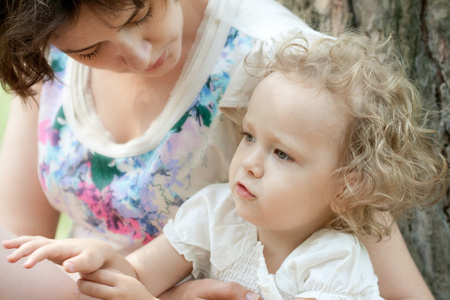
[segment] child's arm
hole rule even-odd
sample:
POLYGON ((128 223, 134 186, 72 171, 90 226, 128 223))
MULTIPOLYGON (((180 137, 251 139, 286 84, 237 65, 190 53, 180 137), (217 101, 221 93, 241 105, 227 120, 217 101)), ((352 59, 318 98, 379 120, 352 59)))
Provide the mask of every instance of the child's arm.
POLYGON ((129 255, 127 259, 131 264, 139 281, 114 270, 108 269, 102 269, 90 274, 83 274, 79 284, 80 292, 94 298, 105 299, 138 299, 153 299, 153 295, 158 296, 169 289, 192 272, 192 263, 185 260, 172 246, 164 234, 163 234, 150 243, 129 255))
POLYGON ((163 234, 150 243, 136 251, 127 257, 134 269, 138 280, 122 274, 114 270, 102 269, 90 274, 84 274, 79 282, 79 286, 80 292, 94 298, 105 299, 153 299, 153 295, 158 296, 168 290, 187 276, 192 272, 192 263, 185 260, 172 246, 164 234, 163 234))
POLYGON ((152 295, 158 296, 168 290, 187 276, 192 272, 193 266, 192 262, 186 260, 183 255, 179 254, 170 243, 165 234, 162 234, 148 244, 129 255, 127 259, 133 267, 140 282, 149 290, 152 295))
POLYGON ((89 239, 77 239, 53 240, 40 237, 25 236, 3 242, 4 246, 9 249, 19 248, 8 257, 9 262, 16 262, 24 257, 29 257, 23 265, 27 268, 31 268, 39 262, 46 259, 62 265, 67 272, 93 273, 89 275, 83 275, 85 284, 88 279, 96 281, 98 286, 86 285, 79 290, 87 295, 92 294, 93 290, 98 291, 99 284, 103 286, 101 290, 102 295, 113 295, 125 294, 130 295, 136 291, 137 283, 131 280, 132 286, 123 285, 113 273, 108 278, 97 277, 107 272, 94 271, 108 268, 117 270, 126 275, 138 278, 151 294, 157 296, 170 288, 192 272, 192 263, 185 260, 183 256, 178 253, 163 234, 150 243, 133 253, 126 259, 116 253, 110 245, 105 242, 89 239), (111 284, 111 280, 119 284, 108 290, 107 286, 111 284))

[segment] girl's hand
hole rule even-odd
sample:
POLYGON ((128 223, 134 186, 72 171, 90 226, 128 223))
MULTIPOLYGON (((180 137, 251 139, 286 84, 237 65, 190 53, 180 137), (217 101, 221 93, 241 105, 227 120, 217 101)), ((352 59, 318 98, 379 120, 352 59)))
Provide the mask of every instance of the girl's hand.
POLYGON ((198 280, 189 281, 174 287, 159 296, 159 299, 166 300, 173 299, 196 300, 202 299, 209 300, 255 300, 260 299, 260 296, 237 283, 233 282, 223 282, 211 279, 204 279, 198 280))
POLYGON ((111 246, 104 242, 90 239, 76 239, 54 240, 41 237, 29 236, 24 236, 13 239, 3 241, 3 246, 8 249, 16 248, 17 250, 7 257, 9 262, 14 263, 24 257, 28 257, 24 264, 24 268, 31 268, 41 261, 47 259, 57 264, 62 265, 66 272, 72 273, 76 272, 89 273, 96 271, 104 265, 105 261, 113 255, 114 251, 111 246))
POLYGON ((153 300, 157 300, 157 298, 153 297, 147 289, 143 286, 141 282, 131 276, 125 275, 114 269, 102 269, 89 274, 82 274, 82 276, 77 283, 79 291, 77 300, 107 299, 112 300, 123 300, 128 299, 133 300, 138 299, 153 300))

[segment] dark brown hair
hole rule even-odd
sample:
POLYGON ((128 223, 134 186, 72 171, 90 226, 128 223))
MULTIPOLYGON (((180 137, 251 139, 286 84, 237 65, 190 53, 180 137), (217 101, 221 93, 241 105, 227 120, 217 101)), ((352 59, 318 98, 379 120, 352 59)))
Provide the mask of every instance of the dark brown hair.
POLYGON ((99 18, 112 16, 130 4, 140 8, 144 7, 146 0, 25 0, 0 0, 0 79, 2 86, 6 91, 15 93, 26 102, 36 94, 32 88, 38 82, 55 80, 55 74, 47 59, 51 39, 57 30, 62 33, 78 20, 81 6, 87 7, 99 18))

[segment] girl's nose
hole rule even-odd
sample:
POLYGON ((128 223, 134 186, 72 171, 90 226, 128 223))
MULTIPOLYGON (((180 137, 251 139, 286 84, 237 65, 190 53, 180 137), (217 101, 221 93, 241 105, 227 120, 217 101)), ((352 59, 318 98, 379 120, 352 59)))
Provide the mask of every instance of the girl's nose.
POLYGON ((152 45, 149 41, 145 40, 129 31, 123 30, 119 35, 118 41, 118 45, 121 57, 128 68, 133 71, 140 72, 144 71, 148 68, 151 61, 152 45))
POLYGON ((260 178, 264 175, 263 158, 261 154, 258 150, 248 153, 248 154, 243 160, 242 165, 245 171, 252 176, 256 178, 260 178))

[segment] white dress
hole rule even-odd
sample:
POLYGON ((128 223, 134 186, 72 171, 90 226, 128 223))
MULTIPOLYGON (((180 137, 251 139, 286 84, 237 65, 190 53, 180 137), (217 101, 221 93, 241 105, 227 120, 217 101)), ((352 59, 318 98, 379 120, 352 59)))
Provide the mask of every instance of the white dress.
POLYGON ((207 187, 192 197, 181 206, 174 220, 170 220, 163 230, 174 248, 188 260, 193 262, 193 270, 192 274, 194 278, 212 278, 229 282, 237 282, 258 293, 266 300, 305 298, 328 299, 380 299, 377 281, 366 249, 355 236, 327 229, 320 230, 312 235, 289 255, 275 274, 269 274, 263 254, 263 246, 257 239, 256 227, 239 217, 234 208, 234 204, 228 184, 215 184, 207 187))

